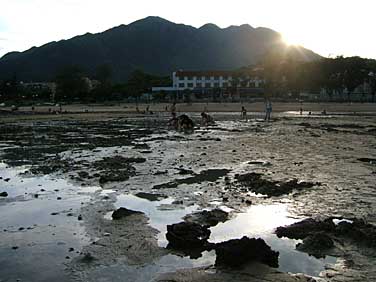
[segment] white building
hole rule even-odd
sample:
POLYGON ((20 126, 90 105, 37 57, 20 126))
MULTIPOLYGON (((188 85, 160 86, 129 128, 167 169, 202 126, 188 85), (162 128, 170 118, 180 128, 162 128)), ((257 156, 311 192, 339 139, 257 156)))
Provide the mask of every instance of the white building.
POLYGON ((264 85, 264 80, 255 75, 250 72, 221 71, 183 71, 179 71, 173 72, 172 77, 173 84, 172 87, 153 87, 152 90, 154 92, 165 91, 180 91, 184 90, 207 89, 213 89, 218 88, 225 89, 231 87, 235 87, 234 83, 237 83, 236 87, 245 88, 260 88, 264 85))
POLYGON ((176 90, 192 90, 198 88, 223 88, 234 87, 233 83, 237 83, 237 87, 252 88, 258 88, 262 86, 263 80, 256 76, 252 76, 248 74, 238 72, 228 71, 178 71, 173 73, 173 88, 176 90))

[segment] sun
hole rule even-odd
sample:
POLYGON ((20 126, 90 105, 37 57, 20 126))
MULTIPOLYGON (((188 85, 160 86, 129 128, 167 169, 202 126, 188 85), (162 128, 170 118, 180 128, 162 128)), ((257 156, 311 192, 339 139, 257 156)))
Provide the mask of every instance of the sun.
POLYGON ((299 38, 299 36, 297 35, 287 33, 283 33, 282 36, 282 40, 285 44, 289 46, 293 45, 299 45, 301 44, 299 38))

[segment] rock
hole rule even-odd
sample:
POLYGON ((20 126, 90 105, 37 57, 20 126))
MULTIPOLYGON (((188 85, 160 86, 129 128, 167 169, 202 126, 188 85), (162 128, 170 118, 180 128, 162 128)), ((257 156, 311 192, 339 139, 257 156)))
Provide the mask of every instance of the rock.
POLYGON ((8 195, 8 193, 6 192, 1 192, 0 195, 0 197, 7 197, 8 195))
POLYGON ((114 220, 118 220, 129 216, 135 214, 142 214, 142 212, 136 211, 131 210, 123 207, 120 208, 113 212, 112 217, 114 220))
POLYGON ((90 263, 94 261, 95 260, 95 256, 94 258, 90 253, 88 253, 84 254, 80 259, 79 258, 80 262, 85 263, 90 263))
POLYGON ((215 245, 216 258, 215 265, 218 267, 238 267, 246 263, 251 262, 259 262, 268 265, 272 267, 278 267, 278 261, 279 253, 272 250, 261 238, 257 239, 253 238, 251 239, 245 236, 243 238, 230 240, 225 242, 219 243, 215 245))
POLYGON ((202 247, 206 245, 211 232, 208 228, 196 223, 190 222, 180 222, 180 223, 169 225, 167 225, 167 230, 166 237, 169 242, 168 248, 185 249, 189 249, 193 248, 202 247))
POLYGON ((364 162, 372 165, 376 165, 376 159, 368 158, 358 158, 358 161, 364 162))
POLYGON ((334 247, 334 243, 330 236, 322 232, 318 233, 315 233, 305 238, 302 243, 297 244, 296 247, 297 250, 305 252, 318 258, 320 258, 325 257, 325 256, 324 252, 333 247, 334 247))
MULTIPOLYGON (((343 220, 339 218, 330 217, 322 221, 315 220, 310 218, 285 227, 278 227, 275 232, 278 237, 287 237, 293 239, 305 239, 313 235, 324 233, 332 238, 340 239, 340 238, 352 240, 356 244, 365 245, 368 247, 376 248, 376 226, 367 223, 359 219, 343 220), (332 220, 340 220, 337 226, 332 220)), ((313 238, 315 239, 319 239, 323 237, 313 238)))
POLYGON ((182 175, 193 174, 195 173, 191 170, 182 168, 177 169, 179 170, 179 173, 178 174, 182 175))
POLYGON ((158 201, 162 199, 167 198, 167 196, 162 194, 155 193, 139 192, 134 195, 140 198, 146 199, 150 201, 158 201))
POLYGON ((228 213, 219 209, 213 209, 215 210, 208 211, 204 210, 204 211, 197 212, 190 215, 184 216, 184 220, 188 222, 194 222, 204 226, 211 226, 209 227, 215 226, 220 222, 224 222, 228 220, 228 213))
POLYGON ((286 237, 292 239, 304 239, 313 233, 326 231, 327 232, 334 232, 335 228, 335 225, 332 220, 321 221, 317 221, 311 218, 309 218, 304 220, 285 227, 278 227, 275 232, 279 238, 286 237))
POLYGON ((312 187, 316 185, 322 185, 318 182, 314 183, 310 182, 300 182, 296 179, 285 182, 274 181, 270 180, 264 179, 260 173, 255 173, 248 173, 241 175, 236 175, 235 178, 242 186, 247 187, 251 191, 255 193, 265 195, 269 197, 276 196, 281 196, 290 193, 295 190, 301 190, 312 187))

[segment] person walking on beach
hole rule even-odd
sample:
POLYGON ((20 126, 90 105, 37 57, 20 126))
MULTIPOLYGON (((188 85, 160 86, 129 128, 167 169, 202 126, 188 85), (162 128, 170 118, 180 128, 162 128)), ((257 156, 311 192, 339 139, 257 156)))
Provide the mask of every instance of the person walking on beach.
POLYGON ((265 104, 265 113, 266 113, 265 117, 265 121, 270 121, 271 119, 272 108, 272 104, 270 100, 270 99, 267 98, 265 104))
POLYGON ((246 120, 247 122, 247 111, 244 106, 242 106, 241 113, 241 118, 246 120))
POLYGON ((176 114, 176 102, 173 102, 173 103, 170 109, 171 114, 175 114, 174 113, 176 114))

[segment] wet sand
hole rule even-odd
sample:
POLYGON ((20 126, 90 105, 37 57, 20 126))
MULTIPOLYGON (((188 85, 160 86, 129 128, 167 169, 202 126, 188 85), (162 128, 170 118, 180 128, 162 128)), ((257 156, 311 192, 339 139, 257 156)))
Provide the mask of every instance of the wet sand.
MULTIPOLYGON (((325 258, 316 258, 294 248, 301 241, 277 237, 274 233, 275 228, 309 218, 324 219, 330 217, 362 219, 376 226, 375 207, 376 118, 372 115, 300 115, 295 112, 276 114, 273 122, 263 122, 261 113, 251 114, 248 122, 240 121, 236 112, 213 113, 218 125, 207 128, 197 128, 193 134, 178 133, 167 128, 168 113, 161 113, 147 116, 124 113, 108 113, 44 116, 33 115, 6 117, 0 121, 0 146, 2 163, 0 169, 0 192, 7 192, 8 196, 0 198, 0 265, 0 281, 125 281, 313 281, 310 276, 319 281, 375 281, 375 249, 341 238, 336 238, 335 247, 327 251, 325 258), (256 264, 245 265, 241 270, 215 268, 215 252, 204 252, 199 259, 191 259, 178 251, 165 248, 168 243, 165 237, 166 225, 183 221, 183 217, 198 211, 219 208, 230 213, 230 219, 211 228, 210 242, 214 243, 246 236, 263 238, 273 249, 280 252, 278 269, 256 264), (259 173, 267 183, 286 183, 293 179, 321 184, 268 197, 254 193, 251 187, 246 187, 236 179, 247 173, 259 173), (118 221, 110 219, 112 212, 120 206, 143 212, 118 221)), ((365 104, 361 111, 368 112, 371 106, 365 104)), ((194 120, 199 122, 199 113, 193 113, 194 120)), ((335 108, 345 112, 347 108, 335 108)))

